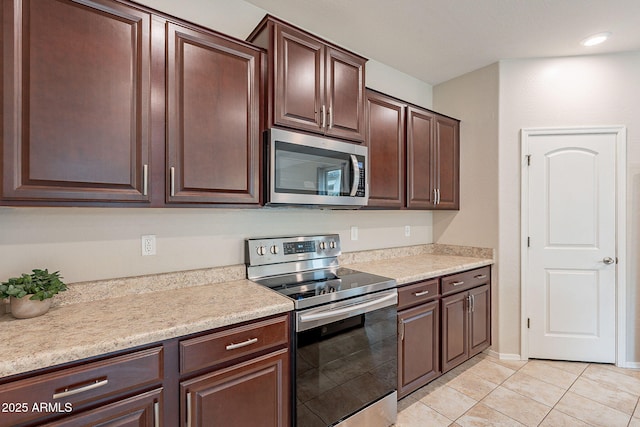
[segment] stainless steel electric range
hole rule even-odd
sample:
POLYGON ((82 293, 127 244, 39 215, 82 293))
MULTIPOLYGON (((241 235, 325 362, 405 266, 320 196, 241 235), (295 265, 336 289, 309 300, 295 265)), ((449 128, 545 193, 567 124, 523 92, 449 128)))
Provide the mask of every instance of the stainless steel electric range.
POLYGON ((276 238, 246 239, 247 277, 292 299, 295 306, 294 357, 294 379, 295 401, 293 418, 298 426, 388 426, 395 423, 397 410, 397 293, 395 280, 338 266, 338 257, 341 253, 339 234, 276 238))

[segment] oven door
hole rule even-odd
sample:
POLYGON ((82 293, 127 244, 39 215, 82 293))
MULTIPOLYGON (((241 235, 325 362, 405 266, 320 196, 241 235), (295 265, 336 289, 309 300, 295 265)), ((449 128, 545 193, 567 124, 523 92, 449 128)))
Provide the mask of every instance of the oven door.
POLYGON ((269 204, 295 204, 310 205, 349 206, 358 207, 366 205, 368 200, 368 192, 366 176, 366 159, 367 147, 342 142, 320 137, 275 128, 270 130, 268 142, 269 152, 268 178, 269 182, 269 204))
POLYGON ((392 289, 346 300, 298 312, 296 320, 296 372, 295 379, 296 401, 296 417, 298 426, 320 425, 356 425, 379 426, 395 424, 397 414, 397 289, 392 289))

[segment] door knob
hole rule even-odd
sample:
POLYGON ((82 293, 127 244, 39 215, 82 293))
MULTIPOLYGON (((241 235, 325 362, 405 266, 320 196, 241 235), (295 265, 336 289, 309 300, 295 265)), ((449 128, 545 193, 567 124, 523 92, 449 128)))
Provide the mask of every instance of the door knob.
POLYGON ((603 263, 607 265, 614 264, 615 262, 615 260, 613 258, 609 257, 605 257, 602 261, 603 263))

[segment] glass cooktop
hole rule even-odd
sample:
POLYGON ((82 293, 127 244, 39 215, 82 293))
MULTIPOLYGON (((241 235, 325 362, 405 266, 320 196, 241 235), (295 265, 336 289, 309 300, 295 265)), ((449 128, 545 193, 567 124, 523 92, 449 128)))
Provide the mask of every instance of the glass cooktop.
POLYGON ((396 286, 395 280, 385 277, 341 267, 301 272, 265 278, 255 281, 293 299, 296 309, 306 308, 391 288, 396 286))

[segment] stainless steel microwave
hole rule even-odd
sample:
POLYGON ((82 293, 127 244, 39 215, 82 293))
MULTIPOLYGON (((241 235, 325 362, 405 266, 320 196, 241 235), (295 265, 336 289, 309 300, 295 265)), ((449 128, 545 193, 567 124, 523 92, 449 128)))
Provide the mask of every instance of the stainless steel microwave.
POLYGON ((267 153, 266 178, 267 182, 267 205, 296 205, 319 206, 342 208, 358 208, 366 205, 369 198, 367 168, 367 147, 287 130, 272 127, 267 133, 266 143, 267 153))

